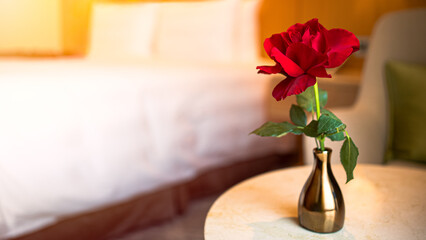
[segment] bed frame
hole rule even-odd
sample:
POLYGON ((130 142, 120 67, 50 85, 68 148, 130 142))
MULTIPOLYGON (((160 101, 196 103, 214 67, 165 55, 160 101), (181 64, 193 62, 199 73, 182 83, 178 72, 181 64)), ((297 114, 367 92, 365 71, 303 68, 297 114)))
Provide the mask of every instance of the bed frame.
MULTIPOLYGON (((164 187, 155 191, 137 196, 130 200, 122 203, 95 210, 87 213, 66 218, 53 225, 32 233, 10 240, 72 240, 115 239, 133 231, 142 229, 165 222, 180 214, 184 213, 191 201, 211 195, 220 193, 239 182, 245 179, 261 173, 281 168, 302 165, 301 149, 299 147, 286 149, 285 153, 266 156, 250 160, 240 161, 234 164, 205 172, 201 174, 196 178, 188 182, 183 182, 164 187)), ((290 142, 297 141, 297 146, 301 146, 301 140, 300 136, 288 135, 283 138, 283 146, 290 142)))

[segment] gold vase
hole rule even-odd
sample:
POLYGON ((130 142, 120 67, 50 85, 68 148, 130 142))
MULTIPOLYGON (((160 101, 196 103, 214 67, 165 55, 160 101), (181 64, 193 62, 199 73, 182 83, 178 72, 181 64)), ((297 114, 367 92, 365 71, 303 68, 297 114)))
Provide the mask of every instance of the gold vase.
POLYGON ((343 227, 345 214, 345 209, 343 196, 331 170, 330 161, 332 150, 326 147, 324 151, 313 149, 314 159, 314 163, 312 171, 304 186, 299 198, 298 211, 298 217, 300 225, 309 230, 320 233, 329 233, 338 231, 343 227))

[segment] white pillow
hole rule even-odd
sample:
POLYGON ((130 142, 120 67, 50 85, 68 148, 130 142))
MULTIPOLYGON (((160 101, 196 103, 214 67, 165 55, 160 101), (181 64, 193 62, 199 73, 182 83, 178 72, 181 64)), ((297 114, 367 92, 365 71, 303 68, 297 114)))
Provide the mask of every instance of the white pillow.
POLYGON ((245 62, 251 62, 259 58, 260 54, 261 43, 259 37, 259 13, 262 0, 240 0, 236 21, 235 51, 235 60, 245 62))
POLYGON ((96 58, 115 58, 138 57, 147 58, 151 57, 154 32, 159 5, 158 3, 109 3, 95 2, 93 8, 91 26, 91 39, 90 44, 89 57, 96 58))
POLYGON ((174 60, 203 61, 217 61, 226 62, 233 61, 235 20, 238 6, 238 0, 209 0, 211 1, 193 2, 165 2, 161 3, 160 17, 155 42, 155 57, 162 59, 174 60))

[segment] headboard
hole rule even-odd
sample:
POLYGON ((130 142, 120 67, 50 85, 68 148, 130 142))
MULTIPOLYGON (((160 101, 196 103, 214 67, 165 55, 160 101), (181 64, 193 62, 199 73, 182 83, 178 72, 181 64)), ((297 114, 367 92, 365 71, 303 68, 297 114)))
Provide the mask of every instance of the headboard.
POLYGON ((92 8, 88 57, 93 58, 103 58, 112 57, 117 58, 129 56, 170 60, 198 62, 206 61, 213 62, 253 61, 259 57, 260 53, 259 49, 260 44, 258 31, 259 21, 259 10, 261 6, 262 0, 220 0, 198 1, 139 1, 129 0, 124 2, 108 1, 94 1, 92 8))

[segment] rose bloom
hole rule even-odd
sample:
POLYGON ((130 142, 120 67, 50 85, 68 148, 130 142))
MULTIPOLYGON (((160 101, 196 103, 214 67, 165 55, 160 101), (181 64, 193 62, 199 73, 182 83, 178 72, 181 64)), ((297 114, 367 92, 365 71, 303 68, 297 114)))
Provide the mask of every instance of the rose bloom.
POLYGON ((332 68, 340 66, 352 53, 359 50, 359 41, 354 34, 346 30, 337 28, 328 30, 321 25, 317 19, 313 19, 303 24, 298 23, 292 26, 285 32, 274 34, 269 38, 264 41, 264 47, 268 55, 276 64, 273 66, 258 66, 258 73, 271 74, 280 73, 287 77, 276 86, 273 91, 273 96, 277 101, 285 99, 288 96, 301 93, 316 83, 316 77, 332 77, 326 72, 326 68, 332 68))

